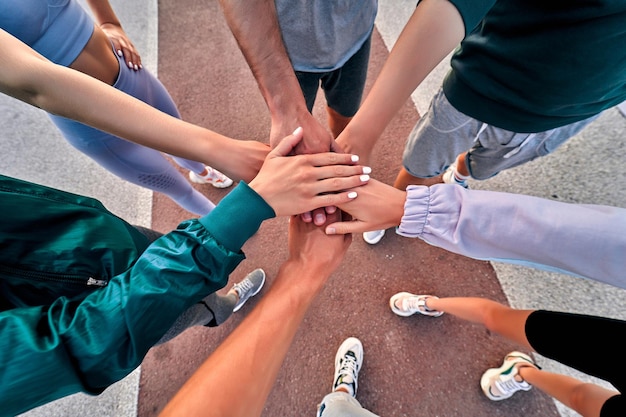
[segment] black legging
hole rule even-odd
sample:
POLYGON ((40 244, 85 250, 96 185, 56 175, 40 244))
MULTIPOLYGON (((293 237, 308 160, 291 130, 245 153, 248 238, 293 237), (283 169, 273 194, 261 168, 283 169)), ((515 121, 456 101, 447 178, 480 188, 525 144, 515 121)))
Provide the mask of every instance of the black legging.
MULTIPOLYGON (((622 394, 626 386, 626 371, 622 357, 625 351, 626 345, 622 338, 626 333, 626 321, 585 315, 540 310, 531 313, 527 320, 525 328, 526 336, 533 349, 538 353, 544 356, 576 369, 584 373, 604 380, 612 384, 622 394)), ((626 402, 621 394, 613 397, 604 404, 601 413, 601 417, 626 416, 626 402)))

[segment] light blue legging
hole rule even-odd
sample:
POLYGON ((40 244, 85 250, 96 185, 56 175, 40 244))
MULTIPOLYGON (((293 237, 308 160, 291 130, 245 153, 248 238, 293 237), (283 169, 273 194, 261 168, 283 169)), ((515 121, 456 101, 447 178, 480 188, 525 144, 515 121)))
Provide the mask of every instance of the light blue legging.
MULTIPOLYGON (((159 151, 133 143, 69 119, 49 114, 52 121, 60 130, 69 143, 74 147, 114 174, 130 182, 165 194, 186 210, 201 216, 210 212, 215 206, 209 199, 193 188, 189 182, 159 151)), ((128 68, 119 56, 120 66, 119 75, 114 87, 172 116, 181 118, 173 100, 160 81, 145 69, 135 71, 128 68)), ((180 166, 196 173, 202 173, 205 167, 202 163, 174 157, 174 161, 180 166)))

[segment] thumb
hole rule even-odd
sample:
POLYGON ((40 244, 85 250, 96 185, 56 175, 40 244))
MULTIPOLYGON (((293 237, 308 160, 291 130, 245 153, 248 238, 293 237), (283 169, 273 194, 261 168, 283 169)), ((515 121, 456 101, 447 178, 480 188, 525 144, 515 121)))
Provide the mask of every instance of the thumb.
POLYGON ((287 136, 280 141, 270 154, 273 157, 287 156, 303 138, 303 131, 302 127, 298 127, 292 134, 287 136))

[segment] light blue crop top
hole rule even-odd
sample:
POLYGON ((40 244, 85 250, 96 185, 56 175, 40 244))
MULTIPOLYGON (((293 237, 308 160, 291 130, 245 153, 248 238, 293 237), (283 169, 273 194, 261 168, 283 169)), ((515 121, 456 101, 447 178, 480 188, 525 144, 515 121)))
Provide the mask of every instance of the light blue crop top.
POLYGON ((79 55, 93 34, 94 24, 92 19, 76 0, 0 0, 0 27, 32 48, 51 61, 64 66, 69 66, 79 55))

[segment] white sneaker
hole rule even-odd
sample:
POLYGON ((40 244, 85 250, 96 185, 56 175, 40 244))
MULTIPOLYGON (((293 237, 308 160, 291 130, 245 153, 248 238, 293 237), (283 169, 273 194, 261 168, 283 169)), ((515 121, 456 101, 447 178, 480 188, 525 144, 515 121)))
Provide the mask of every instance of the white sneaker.
POLYGON ((459 173, 456 168, 457 166, 456 162, 447 168, 443 175, 442 179, 444 183, 449 184, 454 184, 459 185, 465 188, 469 188, 467 182, 470 176, 464 176, 459 173), (460 181, 459 178, 463 178, 460 181))
POLYGON ((540 369, 527 354, 515 351, 508 354, 505 358, 501 367, 487 370, 483 375, 481 379, 481 387, 486 396, 493 401, 499 401, 509 398, 515 393, 519 391, 528 391, 533 387, 518 375, 518 371, 517 364, 522 363, 526 366, 531 366, 537 369, 540 369))
POLYGON ((378 243, 383 238, 385 234, 385 230, 384 229, 382 230, 378 230, 366 232, 363 233, 363 238, 365 242, 371 245, 374 245, 378 243))
POLYGON ((210 184, 217 188, 225 188, 229 187, 233 184, 233 180, 228 177, 219 171, 211 167, 206 166, 207 174, 202 176, 192 171, 189 172, 189 177, 192 182, 200 184, 210 184))
POLYGON ((362 365, 364 353, 362 344, 358 338, 350 337, 343 341, 336 354, 335 361, 335 372, 332 392, 336 391, 339 387, 346 389, 352 397, 356 397, 358 385, 358 374, 362 365))

